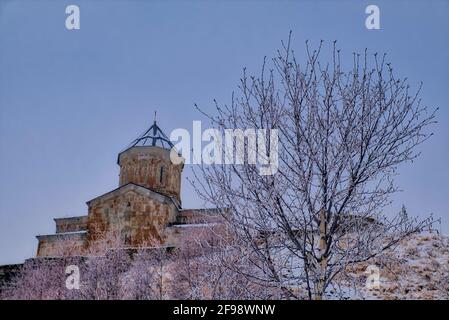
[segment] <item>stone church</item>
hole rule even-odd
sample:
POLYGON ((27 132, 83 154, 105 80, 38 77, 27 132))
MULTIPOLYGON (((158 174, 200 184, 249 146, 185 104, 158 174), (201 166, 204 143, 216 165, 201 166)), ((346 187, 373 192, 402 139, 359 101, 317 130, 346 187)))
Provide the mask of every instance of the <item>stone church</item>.
POLYGON ((174 165, 170 159, 170 151, 173 145, 154 120, 153 125, 134 141, 123 151, 118 154, 117 164, 120 168, 119 183, 118 188, 87 201, 88 215, 62 218, 55 218, 56 230, 55 234, 37 236, 38 242, 37 257, 50 257, 60 255, 61 246, 70 245, 71 255, 82 255, 99 237, 110 232, 118 235, 122 244, 130 248, 143 246, 150 241, 157 243, 161 246, 176 247, 182 235, 196 228, 202 228, 210 223, 215 223, 219 220, 215 210, 195 209, 182 209, 180 193, 183 162, 174 165))

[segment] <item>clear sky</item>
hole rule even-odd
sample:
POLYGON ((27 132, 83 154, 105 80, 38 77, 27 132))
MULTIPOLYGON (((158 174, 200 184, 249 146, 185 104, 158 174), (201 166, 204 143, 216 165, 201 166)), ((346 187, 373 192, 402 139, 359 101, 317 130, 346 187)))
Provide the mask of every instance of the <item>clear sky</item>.
MULTIPOLYGON (((338 40, 344 59, 351 59, 352 51, 386 52, 398 76, 410 78, 412 85, 424 81, 422 97, 425 104, 440 108, 434 137, 421 147, 423 154, 416 162, 400 168, 397 182, 404 191, 395 196, 391 211, 398 211, 404 202, 411 214, 423 216, 432 213, 443 219, 443 231, 448 234, 449 159, 449 1, 248 1, 22 1, 0 1, 0 264, 16 263, 35 255, 37 245, 36 234, 52 234, 55 230, 53 218, 87 214, 86 201, 117 187, 118 179, 117 153, 152 123, 154 109, 158 110, 158 122, 168 135, 175 128, 191 128, 193 120, 202 119, 194 109, 194 102, 207 110, 212 110, 214 97, 221 103, 229 103, 232 91, 236 89, 242 68, 246 66, 250 72, 258 73, 264 56, 272 57, 291 29, 299 61, 304 58, 304 43, 307 38, 315 45, 321 40, 338 40), (365 25, 365 8, 369 3, 380 6, 381 30, 366 30, 365 25), (81 12, 81 29, 70 31, 65 28, 66 5, 77 4, 81 12)), ((187 182, 183 181, 183 207, 202 206, 187 182)), ((187 166, 184 177, 188 176, 190 170, 187 166)))

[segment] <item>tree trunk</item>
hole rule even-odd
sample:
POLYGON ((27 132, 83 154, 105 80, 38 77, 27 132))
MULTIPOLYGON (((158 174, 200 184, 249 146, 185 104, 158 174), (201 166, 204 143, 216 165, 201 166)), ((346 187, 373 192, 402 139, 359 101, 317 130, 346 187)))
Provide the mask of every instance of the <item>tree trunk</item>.
POLYGON ((315 296, 315 300, 322 300, 325 288, 326 277, 326 273, 328 265, 328 259, 326 255, 326 245, 327 227, 326 212, 324 208, 320 210, 319 221, 319 235, 320 239, 319 244, 319 253, 320 257, 319 266, 319 277, 318 282, 316 288, 315 296))

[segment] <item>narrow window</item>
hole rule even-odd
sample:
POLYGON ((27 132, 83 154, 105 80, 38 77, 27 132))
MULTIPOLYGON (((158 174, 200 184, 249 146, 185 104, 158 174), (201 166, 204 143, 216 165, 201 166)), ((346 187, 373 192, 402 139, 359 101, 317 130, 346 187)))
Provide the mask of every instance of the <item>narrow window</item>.
POLYGON ((159 178, 160 184, 163 184, 164 172, 164 168, 162 165, 160 168, 160 176, 159 178))
POLYGON ((128 245, 132 244, 131 243, 131 228, 129 227, 123 227, 125 228, 121 230, 121 239, 123 243, 123 244, 128 245))

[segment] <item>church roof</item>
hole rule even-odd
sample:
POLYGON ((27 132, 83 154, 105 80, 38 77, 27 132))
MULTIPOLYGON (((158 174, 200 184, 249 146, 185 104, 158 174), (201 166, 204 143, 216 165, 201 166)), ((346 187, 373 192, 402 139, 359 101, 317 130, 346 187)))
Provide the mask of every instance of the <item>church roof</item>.
POLYGON ((135 146, 157 146, 161 147, 165 149, 171 149, 174 145, 160 128, 155 120, 153 125, 142 134, 130 144, 127 148, 128 149, 135 146))
POLYGON ((117 163, 119 163, 120 155, 126 151, 134 147, 143 147, 148 146, 159 147, 170 150, 174 147, 174 145, 167 136, 161 129, 157 124, 156 120, 154 120, 153 125, 142 133, 139 137, 132 141, 126 148, 119 152, 117 159, 117 163))

